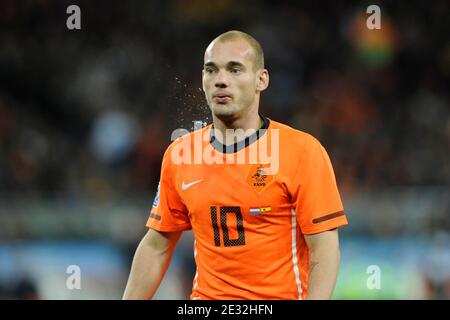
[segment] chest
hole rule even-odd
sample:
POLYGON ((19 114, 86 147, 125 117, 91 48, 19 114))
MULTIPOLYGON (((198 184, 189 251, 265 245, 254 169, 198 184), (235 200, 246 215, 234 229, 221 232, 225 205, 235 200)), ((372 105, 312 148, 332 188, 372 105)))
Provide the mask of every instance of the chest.
POLYGON ((184 167, 179 173, 177 177, 178 191, 183 202, 187 208, 192 219, 198 219, 200 215, 211 211, 214 206, 219 213, 221 208, 238 208, 243 215, 272 214, 280 213, 291 206, 291 196, 288 190, 288 181, 281 171, 274 175, 269 175, 263 166, 256 164, 239 164, 229 165, 223 165, 201 166, 192 165, 184 167))

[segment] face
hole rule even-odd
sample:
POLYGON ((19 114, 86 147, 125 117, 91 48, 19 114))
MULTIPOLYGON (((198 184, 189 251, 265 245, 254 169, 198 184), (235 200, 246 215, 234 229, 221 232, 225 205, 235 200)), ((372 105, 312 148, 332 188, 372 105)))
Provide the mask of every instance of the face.
POLYGON ((254 52, 251 46, 243 39, 238 39, 222 42, 216 41, 210 44, 205 53, 202 82, 207 102, 213 114, 219 118, 228 118, 238 116, 253 106, 258 103, 259 92, 265 89, 268 83, 268 78, 267 69, 255 70, 254 63, 254 52))

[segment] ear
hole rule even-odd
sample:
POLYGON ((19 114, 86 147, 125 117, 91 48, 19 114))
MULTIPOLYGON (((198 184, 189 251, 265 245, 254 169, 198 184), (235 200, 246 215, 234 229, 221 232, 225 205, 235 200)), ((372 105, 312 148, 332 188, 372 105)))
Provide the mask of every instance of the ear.
POLYGON ((202 88, 201 89, 204 94, 205 92, 205 88, 203 78, 204 80, 204 75, 205 71, 203 69, 202 72, 202 88))
POLYGON ((269 83, 269 74, 267 69, 261 69, 259 72, 257 79, 256 89, 259 91, 263 91, 268 87, 269 83))

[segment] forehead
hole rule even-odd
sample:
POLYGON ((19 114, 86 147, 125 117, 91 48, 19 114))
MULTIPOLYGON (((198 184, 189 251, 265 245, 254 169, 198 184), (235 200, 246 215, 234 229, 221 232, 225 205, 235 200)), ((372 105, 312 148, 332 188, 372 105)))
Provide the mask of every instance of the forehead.
POLYGON ((252 63, 255 54, 253 49, 248 43, 248 42, 242 39, 232 39, 234 40, 218 41, 213 41, 208 47, 205 52, 204 59, 204 63, 212 62, 218 65, 226 64, 230 61, 235 61, 240 62, 245 65, 252 63))

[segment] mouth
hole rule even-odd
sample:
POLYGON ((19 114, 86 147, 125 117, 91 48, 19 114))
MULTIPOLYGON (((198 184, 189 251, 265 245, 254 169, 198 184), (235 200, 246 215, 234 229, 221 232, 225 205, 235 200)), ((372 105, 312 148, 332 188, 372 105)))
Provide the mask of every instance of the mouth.
POLYGON ((227 102, 231 101, 231 95, 230 95, 226 93, 217 93, 213 95, 213 100, 217 103, 222 104, 229 103, 227 102))

